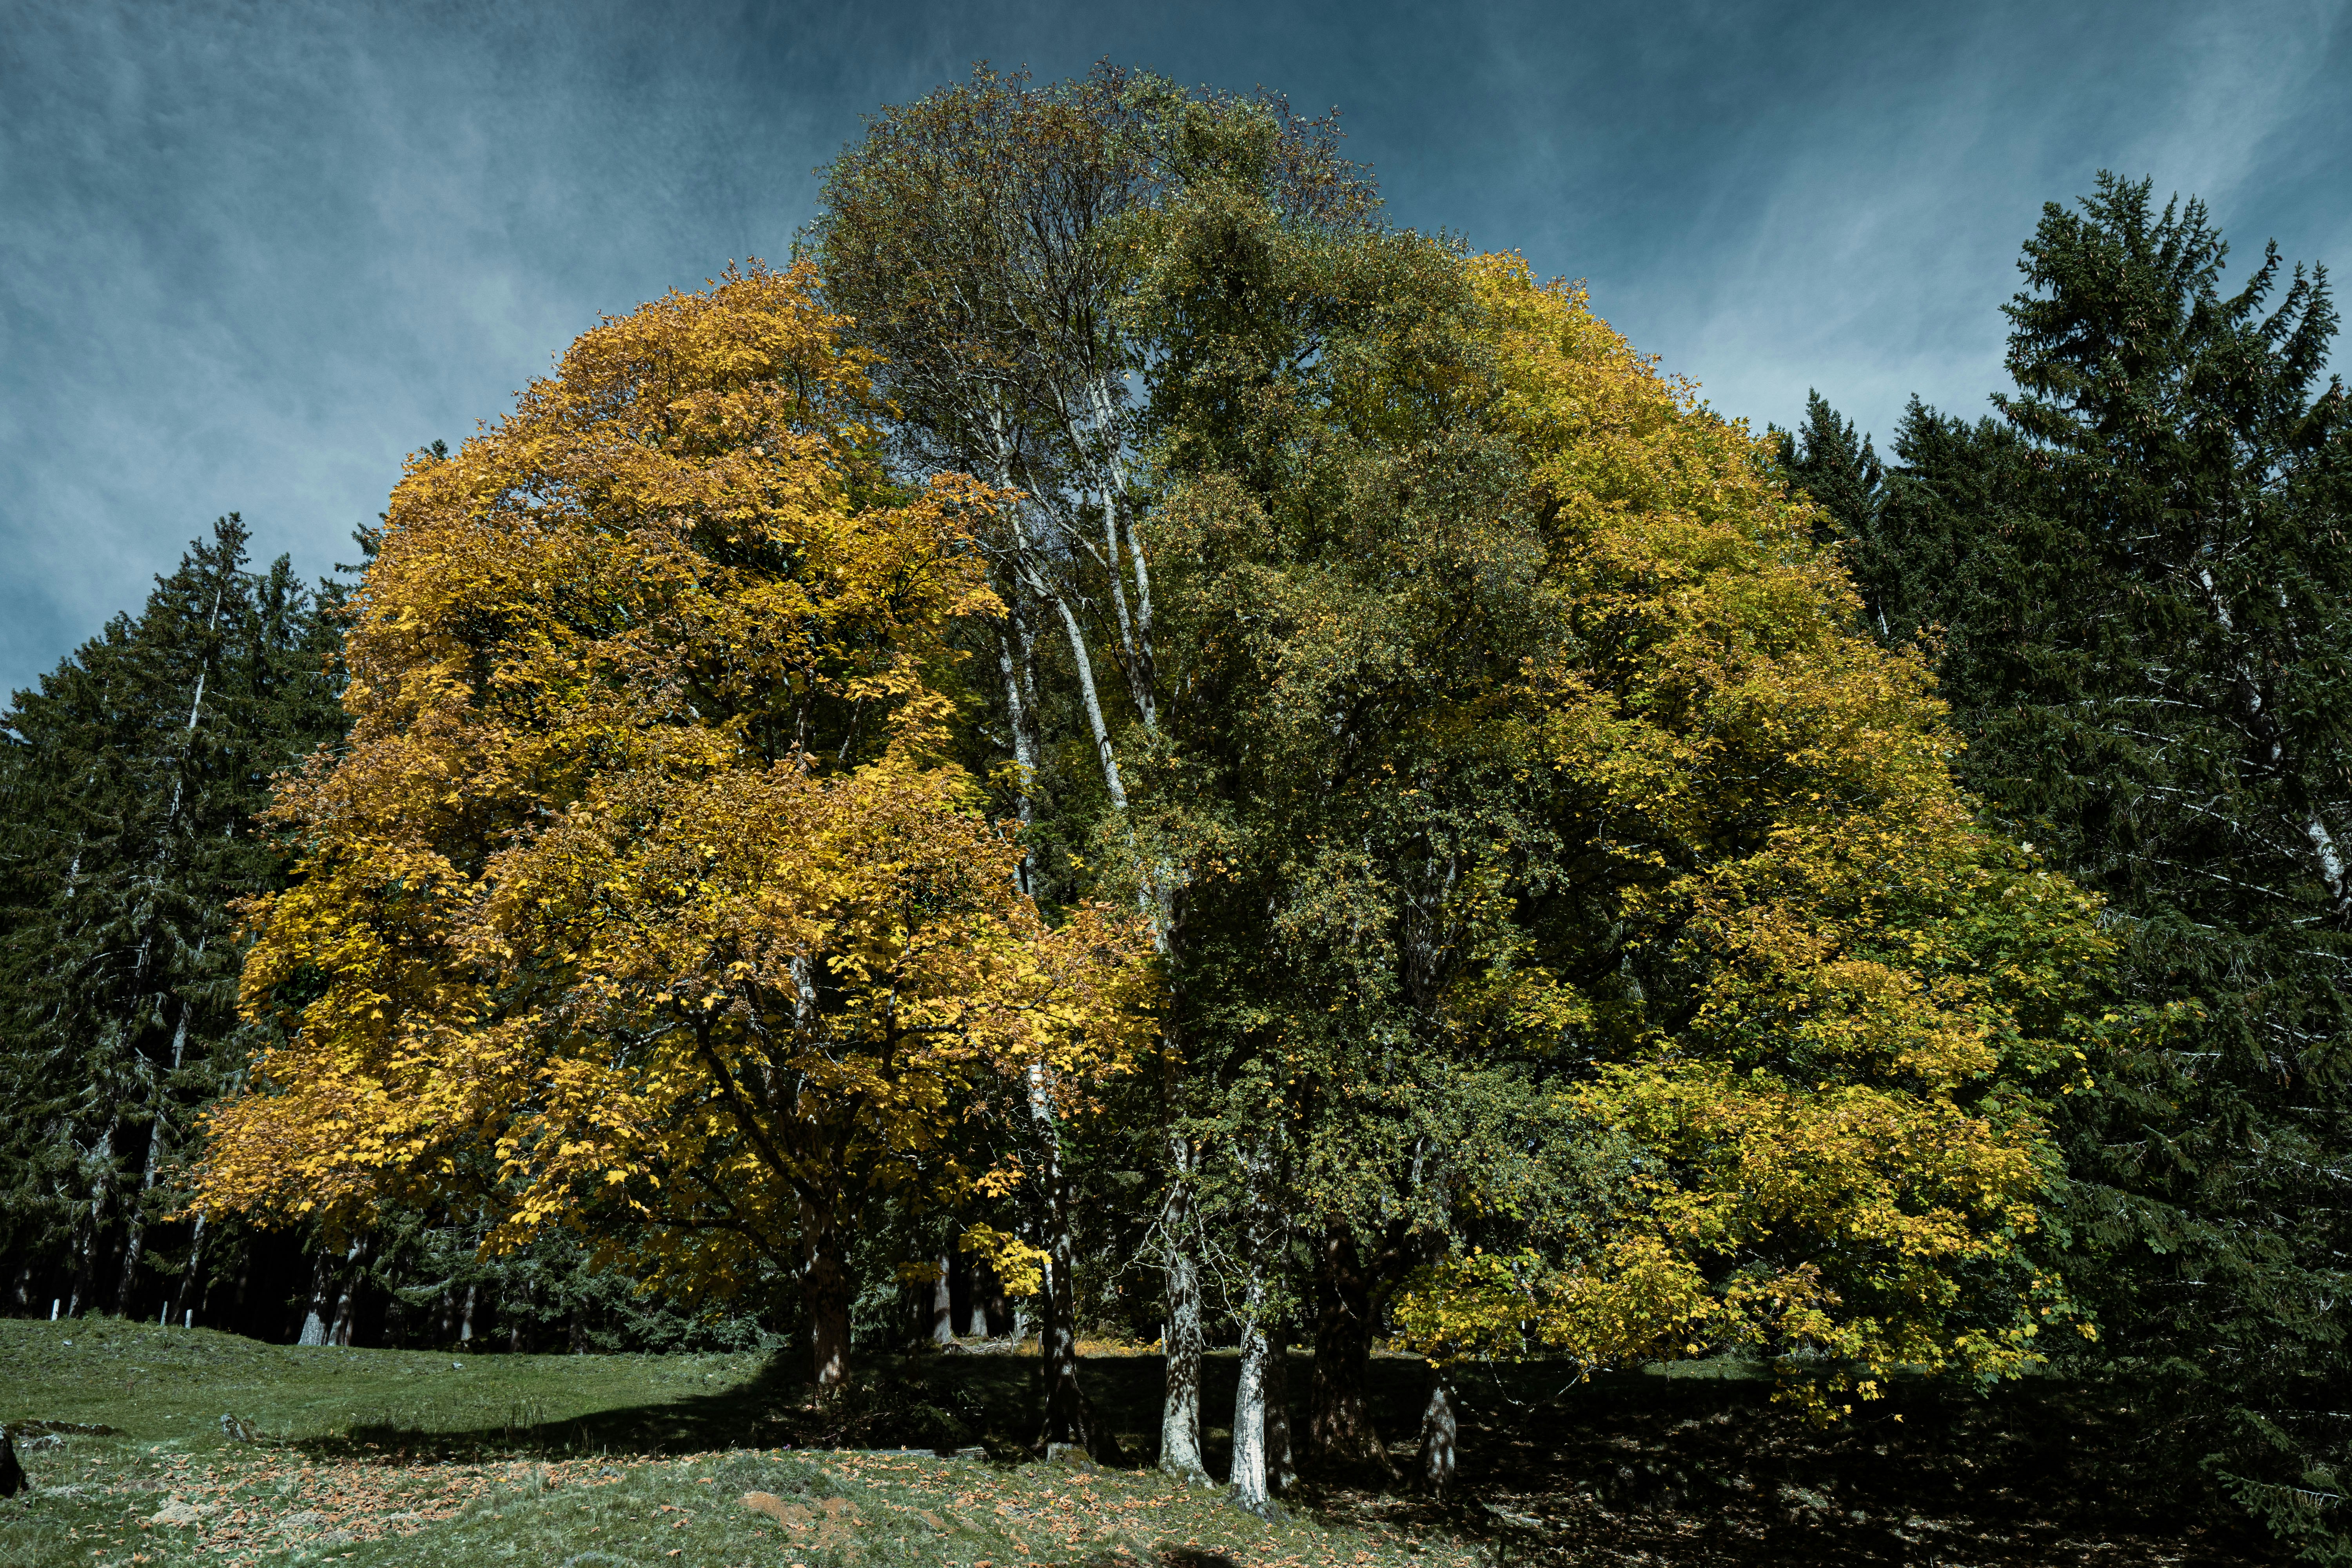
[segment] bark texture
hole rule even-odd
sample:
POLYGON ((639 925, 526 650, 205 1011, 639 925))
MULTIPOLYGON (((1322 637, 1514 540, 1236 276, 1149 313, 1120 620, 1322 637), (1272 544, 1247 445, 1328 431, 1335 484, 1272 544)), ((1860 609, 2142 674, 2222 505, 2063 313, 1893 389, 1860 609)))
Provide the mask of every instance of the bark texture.
POLYGON ((1190 1484, 1213 1485, 1202 1458, 1200 1433, 1202 1358, 1204 1348, 1199 1270, 1190 1229, 1192 1152, 1183 1138, 1171 1137, 1172 1178, 1162 1218, 1166 1318, 1162 1347, 1166 1374, 1159 1468, 1190 1484))
POLYGON ((1433 1363, 1429 1394, 1422 1416, 1420 1441, 1413 1477, 1416 1487, 1436 1497, 1448 1495, 1455 1479, 1457 1460, 1458 1417, 1454 1389, 1446 1369, 1433 1363))
POLYGON ((807 1276, 806 1300, 810 1316, 813 1381, 821 1397, 840 1390, 848 1382, 850 1341, 848 1279, 840 1238, 829 1234, 821 1235, 811 1249, 807 1276))
POLYGON ((1392 1477, 1396 1471, 1371 1418, 1367 1397, 1370 1353, 1377 1319, 1376 1289, 1397 1246, 1386 1247, 1379 1258, 1366 1260, 1351 1230, 1340 1223, 1327 1225, 1318 1247, 1316 1315, 1308 1416, 1304 1450, 1318 1463, 1368 1464, 1392 1477))
POLYGON ((1268 1289, 1263 1248, 1254 1249, 1244 1301, 1241 1363, 1231 1427, 1232 1436, 1228 1498, 1234 1505, 1261 1517, 1273 1518, 1277 1512, 1269 1487, 1266 1435, 1266 1401, 1271 1344, 1265 1320, 1268 1289))

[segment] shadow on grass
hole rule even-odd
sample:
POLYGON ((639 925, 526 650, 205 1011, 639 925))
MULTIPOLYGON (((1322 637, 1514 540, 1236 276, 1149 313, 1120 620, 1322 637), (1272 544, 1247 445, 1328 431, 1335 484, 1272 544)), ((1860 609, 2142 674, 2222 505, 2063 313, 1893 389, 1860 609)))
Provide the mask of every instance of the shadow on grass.
MULTIPOLYGON (((551 1414, 554 1398, 518 1393, 503 1418, 455 1430, 397 1415, 335 1435, 298 1440, 292 1447, 322 1457, 404 1454, 414 1458, 513 1457, 549 1459, 596 1455, 643 1456, 740 1447, 960 1449, 978 1446, 1004 1460, 1023 1457, 1038 1437, 1041 1407, 1040 1363, 1034 1356, 955 1353, 870 1357, 851 1386, 820 1405, 795 1351, 773 1354, 751 1378, 719 1390, 582 1414, 551 1414)), ((1081 1363, 1081 1380, 1091 1403, 1133 1466, 1156 1462, 1165 1370, 1160 1357, 1091 1357, 1081 1363)), ((1203 1456, 1214 1472, 1223 1473, 1230 1440, 1225 1424, 1239 1373, 1236 1355, 1212 1353, 1202 1367, 1203 1456)), ((1375 1362, 1370 1388, 1375 1416, 1391 1435, 1416 1418, 1426 1374, 1417 1362, 1375 1362)), ((1293 1354, 1291 1385, 1294 1429, 1304 1431, 1309 1363, 1305 1354, 1293 1354)))
MULTIPOLYGON (((1320 1519, 1475 1542, 1502 1563, 1584 1556, 1712 1563, 1882 1563, 2237 1564, 2270 1559, 2268 1546, 2162 1452, 2163 1403, 2119 1386, 2035 1380, 1984 1394, 1906 1383, 1825 1428, 1774 1398, 1769 1378, 1706 1375, 1706 1368, 1620 1374, 1578 1384, 1566 1369, 1528 1366, 1461 1378, 1461 1475, 1450 1498, 1420 1497, 1379 1474, 1310 1473, 1291 1504, 1320 1519)), ((295 1446, 320 1457, 581 1459, 746 1449, 984 1449, 998 1461, 1023 1460, 1038 1430, 1039 1363, 1034 1356, 937 1355, 867 1358, 860 1384, 820 1408, 794 1352, 730 1387, 559 1418, 540 1418, 520 1400, 511 1420, 455 1432, 388 1423, 295 1446)), ((1080 1375, 1097 1413, 1138 1467, 1155 1460, 1163 1366, 1156 1356, 1088 1358, 1080 1375)), ((1369 1370, 1370 1414, 1399 1462, 1409 1457, 1428 1382, 1420 1362, 1378 1359, 1369 1370)), ((1222 1475, 1237 1361, 1213 1354, 1203 1368, 1204 1458, 1222 1475)), ((1310 1367, 1304 1354, 1290 1363, 1293 1431, 1304 1436, 1310 1367)))

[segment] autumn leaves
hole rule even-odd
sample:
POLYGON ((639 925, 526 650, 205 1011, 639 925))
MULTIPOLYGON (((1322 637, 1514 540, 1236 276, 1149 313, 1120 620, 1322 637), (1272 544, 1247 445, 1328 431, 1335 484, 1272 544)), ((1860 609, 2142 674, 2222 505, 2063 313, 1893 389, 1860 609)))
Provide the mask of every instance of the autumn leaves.
POLYGON ((992 1166, 990 1112, 1021 1115, 1021 1076, 1039 1067, 1078 1087, 1127 1063, 1145 1026, 1149 994, 1135 923, 1088 905, 1050 928, 1014 884, 1020 850, 974 812, 971 781, 942 757, 952 625, 999 609, 975 566, 967 527, 989 492, 953 479, 908 495, 879 469, 858 361, 814 297, 812 273, 753 268, 588 332, 504 422, 446 461, 418 461, 400 488, 348 641, 355 730, 343 755, 288 784, 277 810, 305 854, 299 885, 253 911, 261 935, 247 969, 247 1007, 286 1031, 257 1066, 271 1091, 235 1101, 214 1119, 207 1202, 335 1213, 353 1224, 388 1195, 471 1196, 499 1215, 498 1242, 570 1222, 625 1246, 645 1275, 688 1291, 733 1292, 764 1262, 834 1287, 819 1302, 819 1368, 838 1378, 848 1348, 843 1252, 864 1204, 885 1194, 951 1204, 992 1166))
POLYGON ((1063 1332, 1087 1259, 1071 1232, 1072 1187, 1107 1171, 1098 1254, 1161 1215, 1170 1300, 1198 1275, 1202 1224, 1248 1239, 1241 1334, 1259 1351, 1318 1285, 1300 1237, 1399 1226, 1388 1325, 1431 1357, 1560 1353, 1590 1365, 1733 1348, 1806 1366, 1817 1403, 1899 1363, 2013 1374, 2072 1309, 2026 1247, 2050 1169, 2042 1105, 2082 1075, 2105 946, 2090 900, 1976 826, 1926 666, 1866 637, 1845 574, 1756 442, 1633 353, 1573 291, 1370 223, 1364 204, 1275 199, 1230 175, 1260 111, 1220 100, 1239 152, 1187 164, 1112 92, 1104 145, 1180 171, 1159 183, 1123 163, 1071 288, 1147 296, 1076 302, 1060 404, 1053 506, 1009 487, 1024 429, 988 416, 1024 385, 961 335, 900 379, 937 402, 927 446, 898 428, 812 266, 748 269, 600 325, 478 440, 410 467, 349 630, 351 742, 283 785, 274 815, 302 857, 295 886, 255 905, 244 1004, 279 1040, 213 1124, 204 1202, 362 1223, 384 1202, 462 1200, 492 1215, 494 1246, 577 1225, 642 1277, 689 1294, 796 1280, 821 1384, 846 1376, 853 1240, 866 1217, 962 1209, 1013 1274, 1047 1256, 1063 1332), (1097 696, 1090 647, 1116 647, 1140 718, 1116 728, 1097 696), (971 1205, 1050 1187, 1030 1245, 971 1205), (936 460, 950 435, 991 461, 993 487, 936 460), (1056 834, 1055 894, 1041 910, 1027 857, 1056 834), (962 670, 975 650, 1000 663, 1003 712, 962 670), (1094 254, 1112 243, 1168 247, 1158 270, 1094 254), (1091 1144, 1082 1112, 1115 1100, 1126 1124, 1091 1144), (1049 611, 1066 629, 1066 662, 1028 627, 1049 611), (1059 805, 1031 788, 1066 752, 1059 805))

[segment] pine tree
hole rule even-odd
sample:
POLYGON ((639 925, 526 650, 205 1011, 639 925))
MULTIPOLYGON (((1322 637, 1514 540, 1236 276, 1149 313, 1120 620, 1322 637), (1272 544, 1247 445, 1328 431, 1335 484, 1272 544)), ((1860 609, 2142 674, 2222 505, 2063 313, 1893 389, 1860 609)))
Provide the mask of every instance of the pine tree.
POLYGON ((2126 984, 2145 1004, 2191 1003, 2176 1026, 2108 1070, 2104 1094, 2077 1108, 2069 1214, 2077 1247, 2095 1258, 2108 1350, 2178 1384, 2152 1428, 2290 1536, 2317 1528, 2293 1489, 2334 1496, 2347 1431, 2317 1391, 2347 1369, 2339 1311, 2352 1227, 2341 1161, 2352 1126, 2346 1080, 2352 919, 2343 838, 2352 816, 2352 559, 2343 537, 2352 489, 2352 428, 2340 384, 2322 379, 2336 320, 2322 268, 2284 275, 2274 246, 2234 294, 2221 290, 2225 246, 2199 202, 2153 206, 2149 184, 2105 176, 2077 211, 2049 205, 2021 262, 2029 287, 2008 307, 2014 394, 1995 400, 2004 420, 1970 426, 1913 405, 1895 444, 1899 461, 1875 523, 1884 552, 1860 563, 1893 639, 1941 636, 1940 683, 1969 741, 1961 770, 1991 812, 2106 898, 2126 941, 2126 984))
MULTIPOLYGON (((175 1163, 186 1156, 194 1112, 220 1091, 241 1061, 235 1006, 240 956, 233 902, 282 879, 277 846, 253 826, 273 774, 342 731, 333 659, 338 633, 283 557, 259 574, 246 570, 247 530, 235 516, 223 519, 158 585, 138 617, 120 616, 33 691, 19 692, 7 715, 4 986, 7 1213, 21 1307, 36 1275, 52 1272, 70 1310, 148 1310, 161 1281, 150 1241, 175 1163)), ((183 1232, 164 1310, 184 1302, 197 1239, 183 1232)))
POLYGON ((1823 509, 1816 523, 1816 542, 1864 540, 1873 532, 1885 472, 1870 438, 1835 411, 1816 390, 1809 389, 1806 421, 1798 432, 1777 431, 1779 460, 1791 480, 1823 509))

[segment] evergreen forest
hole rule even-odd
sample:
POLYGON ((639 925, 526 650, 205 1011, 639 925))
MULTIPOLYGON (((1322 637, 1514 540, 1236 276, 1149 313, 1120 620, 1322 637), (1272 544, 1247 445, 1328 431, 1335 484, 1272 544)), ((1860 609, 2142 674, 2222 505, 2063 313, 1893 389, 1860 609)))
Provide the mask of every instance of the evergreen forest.
POLYGON ((2021 251, 2002 384, 1981 418, 1911 403, 1883 448, 1817 392, 1799 429, 1752 431, 1618 334, 1580 285, 1539 279, 1519 255, 1396 226, 1328 120, 1108 65, 1059 83, 991 71, 876 114, 833 163, 794 253, 604 319, 469 441, 420 446, 346 568, 306 583, 226 516, 0 720, 0 1304, 8 1316, 205 1326, 278 1343, 505 1352, 772 1352, 822 1410, 871 1399, 875 1367, 1024 1347, 1022 1443, 1158 1468, 1271 1516, 1304 1476, 1447 1496, 1504 1391, 1675 1363, 1742 1368, 1822 1434, 1921 1385, 1973 1401, 2023 1384, 2094 1391, 2116 1485, 2190 1497, 2290 1554, 2352 1562, 2352 408, 2328 368, 2337 323, 2325 268, 2231 251, 2201 203, 2121 175, 2049 202, 2021 251), (1150 1350, 1165 1372, 1145 1440, 1099 1408, 1081 1369, 1109 1348, 1150 1350), (1380 1368, 1413 1369, 1417 1431, 1376 1408, 1380 1368))

